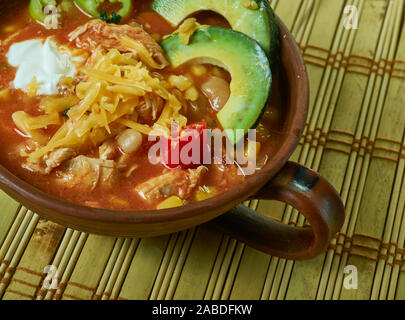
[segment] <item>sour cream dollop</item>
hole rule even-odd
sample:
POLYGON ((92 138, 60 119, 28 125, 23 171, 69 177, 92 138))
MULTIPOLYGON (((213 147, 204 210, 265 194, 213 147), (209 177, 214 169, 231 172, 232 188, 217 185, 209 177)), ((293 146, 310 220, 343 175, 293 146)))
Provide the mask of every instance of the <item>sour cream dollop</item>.
POLYGON ((18 68, 16 74, 15 78, 12 84, 14 88, 26 91, 27 87, 35 77, 37 82, 41 86, 37 93, 40 95, 47 95, 58 94, 58 90, 57 86, 62 76, 69 77, 74 77, 76 70, 72 57, 67 53, 63 53, 58 47, 56 43, 48 38, 44 43, 42 39, 29 40, 13 44, 7 53, 8 63, 13 66, 18 68))

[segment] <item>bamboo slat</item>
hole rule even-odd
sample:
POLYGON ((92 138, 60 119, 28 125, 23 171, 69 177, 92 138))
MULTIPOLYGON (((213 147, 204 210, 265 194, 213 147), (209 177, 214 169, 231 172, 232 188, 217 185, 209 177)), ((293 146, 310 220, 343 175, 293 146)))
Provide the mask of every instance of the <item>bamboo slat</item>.
POLYGON ((119 296, 120 299, 149 299, 155 282, 161 282, 157 276, 160 267, 162 268, 165 252, 172 251, 174 246, 169 243, 169 237, 167 236, 149 239, 142 239, 140 243, 130 266, 119 296))
MULTIPOLYGON (((394 299, 405 299, 405 108, 405 26, 402 22, 405 0, 271 0, 270 4, 292 32, 300 46, 307 65, 311 88, 310 112, 303 137, 291 160, 297 161, 318 171, 339 190, 346 207, 347 217, 341 232, 331 243, 327 253, 309 261, 288 261, 263 254, 225 235, 209 224, 171 235, 148 239, 130 239, 95 236, 68 229, 40 218, 0 192, 0 298, 5 299, 112 299, 394 299), (359 30, 347 30, 343 27, 344 7, 352 4, 359 9, 359 30), (344 286, 344 269, 348 264, 358 267, 359 290, 347 290, 344 286), (48 264, 58 268, 58 289, 46 289, 44 269, 48 264)), ((306 220, 293 208, 274 201, 251 201, 246 205, 283 222, 303 226, 306 220)))

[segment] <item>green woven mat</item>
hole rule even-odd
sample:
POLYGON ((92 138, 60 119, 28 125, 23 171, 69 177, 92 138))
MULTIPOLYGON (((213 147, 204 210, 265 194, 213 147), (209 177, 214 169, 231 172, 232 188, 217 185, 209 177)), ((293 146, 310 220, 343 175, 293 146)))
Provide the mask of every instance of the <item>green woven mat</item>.
MULTIPOLYGON (((207 226, 203 226, 173 235, 149 239, 123 239, 84 234, 41 219, 1 193, 0 198, 0 296, 5 299, 301 299, 405 299, 405 207, 405 80, 405 27, 402 22, 405 0, 272 0, 271 4, 277 13, 292 31, 304 54, 308 69, 311 87, 311 105, 306 131, 292 159, 320 171, 339 190, 347 209, 347 218, 340 234, 333 240, 327 253, 309 261, 296 262, 275 258, 252 249, 207 226), (346 5, 355 5, 359 10, 359 30, 345 30, 343 22, 345 18, 344 9, 346 5), (45 289, 43 285, 45 277, 44 268, 47 264, 57 266, 59 282, 58 289, 45 289), (344 271, 347 265, 356 266, 358 273, 358 290, 348 290, 344 284, 346 275, 344 271)), ((302 225, 305 221, 296 211, 279 203, 267 201, 252 201, 249 206, 291 224, 302 225)))

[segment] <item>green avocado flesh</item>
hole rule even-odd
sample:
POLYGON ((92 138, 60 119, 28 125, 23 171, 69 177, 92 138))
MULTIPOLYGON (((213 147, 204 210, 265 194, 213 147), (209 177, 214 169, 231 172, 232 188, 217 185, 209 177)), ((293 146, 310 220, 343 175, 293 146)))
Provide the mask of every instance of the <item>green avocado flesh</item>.
POLYGON ((265 52, 255 41, 243 34, 226 28, 207 26, 199 28, 193 35, 188 45, 184 45, 180 40, 176 32, 163 40, 161 44, 171 64, 175 68, 191 60, 202 63, 210 63, 225 68, 231 75, 230 89, 231 93, 229 100, 217 116, 222 128, 226 130, 228 138, 234 145, 245 136, 248 130, 255 126, 266 106, 270 93, 272 81, 272 76, 268 59, 265 52))
POLYGON ((269 5, 268 0, 255 0, 259 7, 256 9, 251 9, 247 8, 241 4, 242 0, 155 0, 152 4, 152 8, 174 26, 178 26, 184 19, 193 14, 200 11, 213 11, 223 16, 229 23, 233 29, 245 34, 258 42, 267 53, 271 64, 278 62, 279 50, 279 35, 278 28, 274 13, 269 5))

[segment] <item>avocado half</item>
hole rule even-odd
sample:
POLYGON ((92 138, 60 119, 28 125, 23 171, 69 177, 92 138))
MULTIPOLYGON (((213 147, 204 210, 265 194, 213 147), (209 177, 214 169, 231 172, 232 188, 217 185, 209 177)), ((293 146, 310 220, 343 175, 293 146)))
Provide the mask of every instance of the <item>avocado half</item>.
POLYGON ((202 63, 210 63, 226 69, 231 75, 230 89, 231 93, 229 100, 220 112, 218 112, 217 117, 223 129, 226 130, 228 139, 235 144, 244 137, 248 130, 256 125, 262 114, 267 104, 271 90, 272 76, 267 55, 258 43, 242 33, 230 29, 211 26, 205 26, 198 29, 193 35, 188 45, 184 45, 180 40, 177 32, 164 39, 161 44, 171 64, 175 68, 191 60, 202 63))
POLYGON ((241 4, 242 0, 154 0, 152 4, 152 8, 174 26, 178 26, 185 18, 197 12, 206 10, 213 11, 223 16, 229 23, 233 29, 245 34, 258 42, 266 52, 272 65, 278 62, 279 52, 279 33, 277 24, 274 13, 269 4, 268 0, 255 0, 258 6, 257 10, 247 8, 241 4))

